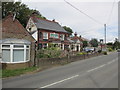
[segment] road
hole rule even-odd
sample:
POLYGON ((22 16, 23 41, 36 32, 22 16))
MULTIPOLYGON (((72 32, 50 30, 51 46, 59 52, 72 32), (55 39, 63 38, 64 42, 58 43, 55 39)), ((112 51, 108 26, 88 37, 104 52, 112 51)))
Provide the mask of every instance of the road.
POLYGON ((37 89, 44 88, 118 88, 118 56, 117 52, 115 52, 108 55, 104 55, 95 57, 88 59, 80 61, 78 61, 62 66, 56 67, 39 72, 34 74, 24 75, 17 77, 7 79, 3 79, 3 88, 39 88, 37 89))

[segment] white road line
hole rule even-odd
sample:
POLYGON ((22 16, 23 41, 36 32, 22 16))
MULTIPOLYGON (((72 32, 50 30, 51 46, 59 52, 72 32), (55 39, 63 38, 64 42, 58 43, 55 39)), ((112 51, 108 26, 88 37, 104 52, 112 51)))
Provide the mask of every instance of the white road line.
POLYGON ((110 64, 118 60, 119 59, 114 59, 116 60, 113 60, 107 63, 108 64, 110 64))
POLYGON ((100 66, 89 70, 86 72, 91 72, 100 68, 104 67, 106 64, 104 64, 100 66))
POLYGON ((72 79, 79 76, 80 75, 76 75, 71 77, 70 77, 56 82, 43 86, 40 88, 46 88, 52 86, 56 84, 61 83, 68 80, 72 79))

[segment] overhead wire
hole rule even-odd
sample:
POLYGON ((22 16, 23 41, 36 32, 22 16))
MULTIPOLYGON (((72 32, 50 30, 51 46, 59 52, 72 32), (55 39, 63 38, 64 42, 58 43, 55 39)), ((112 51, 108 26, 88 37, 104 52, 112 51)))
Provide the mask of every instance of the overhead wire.
POLYGON ((106 23, 107 24, 109 24, 109 22, 111 18, 113 11, 115 4, 115 0, 114 0, 112 6, 108 19, 106 23))
POLYGON ((79 9, 70 3, 68 1, 64 0, 65 2, 75 9, 89 18, 95 22, 99 24, 103 24, 102 25, 104 24, 102 23, 90 16, 79 9))

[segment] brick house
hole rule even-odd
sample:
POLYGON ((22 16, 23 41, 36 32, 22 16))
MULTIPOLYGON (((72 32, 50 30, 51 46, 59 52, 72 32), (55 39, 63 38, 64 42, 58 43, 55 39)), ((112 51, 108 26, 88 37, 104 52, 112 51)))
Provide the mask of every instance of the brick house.
POLYGON ((3 19, 1 24, 2 24, 2 39, 0 39, 0 47, 2 51, 2 59, 1 61, 3 70, 4 69, 14 69, 28 67, 33 66, 35 62, 35 40, 27 31, 20 23, 18 20, 13 17, 12 13, 11 12, 8 16, 3 19))
POLYGON ((74 40, 74 43, 72 45, 73 48, 72 51, 82 51, 83 42, 82 44, 83 39, 80 37, 78 37, 76 31, 74 35, 74 36, 70 38, 73 42, 74 40))
POLYGON ((37 42, 38 49, 45 48, 47 48, 49 44, 50 43, 54 44, 58 46, 63 50, 68 49, 66 48, 70 47, 70 43, 71 43, 68 39, 69 33, 62 28, 59 24, 59 23, 54 20, 52 21, 39 18, 38 18, 34 15, 30 17, 27 24, 26 28, 30 34, 34 37, 37 42))

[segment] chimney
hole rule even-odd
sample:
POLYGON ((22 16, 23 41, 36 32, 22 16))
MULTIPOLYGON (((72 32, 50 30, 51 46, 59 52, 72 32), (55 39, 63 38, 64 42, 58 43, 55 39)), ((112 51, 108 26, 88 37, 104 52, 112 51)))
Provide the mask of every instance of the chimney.
POLYGON ((55 19, 51 20, 54 22, 55 22, 55 19))
POLYGON ((77 36, 77 32, 75 32, 74 36, 77 36))
POLYGON ((31 16, 37 16, 38 15, 37 12, 34 11, 31 16))
POLYGON ((81 34, 79 37, 81 38, 81 34))
POLYGON ((10 10, 7 14, 8 16, 12 16, 13 18, 13 14, 10 10))

